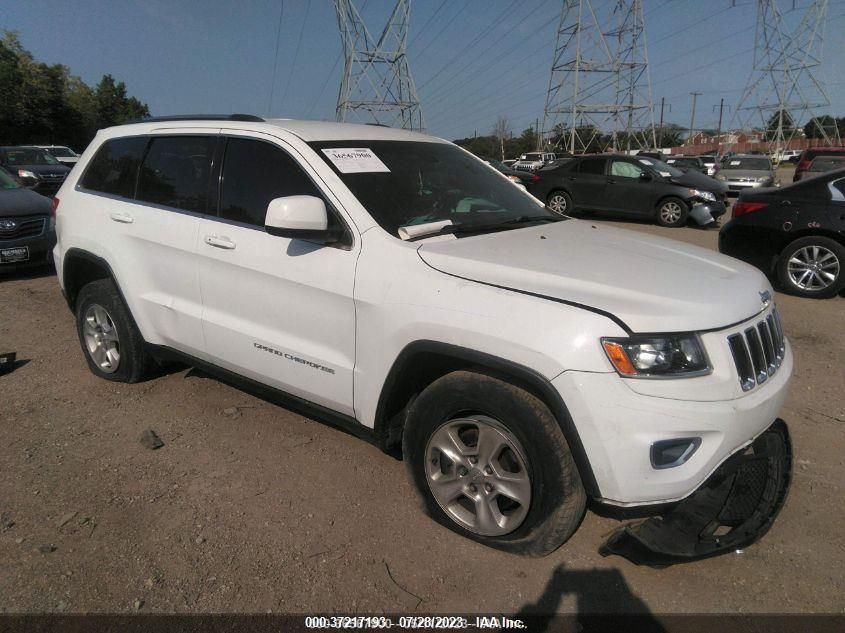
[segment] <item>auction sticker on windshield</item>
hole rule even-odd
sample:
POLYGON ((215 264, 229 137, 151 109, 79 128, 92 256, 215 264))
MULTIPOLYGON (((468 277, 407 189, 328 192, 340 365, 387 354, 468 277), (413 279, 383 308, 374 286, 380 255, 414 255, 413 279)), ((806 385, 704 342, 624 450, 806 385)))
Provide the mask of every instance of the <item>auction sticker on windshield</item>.
POLYGON ((332 148, 321 150, 341 173, 357 173, 390 172, 388 168, 374 153, 371 149, 367 148, 332 148))

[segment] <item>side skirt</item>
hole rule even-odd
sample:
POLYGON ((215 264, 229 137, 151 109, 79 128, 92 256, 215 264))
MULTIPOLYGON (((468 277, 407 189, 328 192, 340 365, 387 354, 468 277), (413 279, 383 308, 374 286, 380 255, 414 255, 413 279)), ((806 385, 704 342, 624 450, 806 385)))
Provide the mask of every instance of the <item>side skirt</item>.
POLYGON ((287 409, 314 419, 320 422, 341 430, 375 445, 375 438, 373 430, 361 424, 357 419, 256 381, 166 346, 155 345, 147 343, 146 347, 151 356, 160 362, 175 362, 182 363, 201 370, 232 386, 287 409))

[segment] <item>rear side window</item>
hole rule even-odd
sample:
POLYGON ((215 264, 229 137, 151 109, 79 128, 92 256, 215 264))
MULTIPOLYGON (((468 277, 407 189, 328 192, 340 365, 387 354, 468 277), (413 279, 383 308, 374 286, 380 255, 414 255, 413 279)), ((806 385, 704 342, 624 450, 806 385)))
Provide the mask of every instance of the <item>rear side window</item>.
POLYGON ((133 198, 139 165, 147 142, 147 137, 130 137, 106 141, 100 148, 90 163, 81 181, 81 187, 90 190, 129 198, 133 198))
POLYGON ((263 227, 267 208, 270 201, 276 198, 297 195, 309 195, 322 197, 316 187, 294 159, 281 149, 263 141, 235 138, 229 138, 223 163, 219 214, 221 218, 263 227))
POLYGON ((142 165, 138 185, 137 200, 190 211, 205 213, 207 209, 210 164, 216 138, 204 136, 166 136, 153 138, 142 165))
POLYGON ((605 173, 605 167, 606 159, 602 158, 586 158, 581 161, 579 167, 579 173, 583 174, 604 175, 605 173))

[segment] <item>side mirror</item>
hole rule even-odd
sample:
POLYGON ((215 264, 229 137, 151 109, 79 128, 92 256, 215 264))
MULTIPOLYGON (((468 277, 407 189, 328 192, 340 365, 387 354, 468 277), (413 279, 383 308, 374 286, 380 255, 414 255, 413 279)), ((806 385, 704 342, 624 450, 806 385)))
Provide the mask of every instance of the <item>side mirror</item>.
POLYGON ((342 239, 343 231, 340 227, 330 229, 328 213, 324 201, 316 196, 299 195, 277 198, 270 201, 265 218, 265 230, 271 235, 326 244, 334 243, 342 239))
POLYGON ((653 180, 652 175, 646 172, 642 172, 639 177, 639 180, 643 182, 649 182, 653 180))

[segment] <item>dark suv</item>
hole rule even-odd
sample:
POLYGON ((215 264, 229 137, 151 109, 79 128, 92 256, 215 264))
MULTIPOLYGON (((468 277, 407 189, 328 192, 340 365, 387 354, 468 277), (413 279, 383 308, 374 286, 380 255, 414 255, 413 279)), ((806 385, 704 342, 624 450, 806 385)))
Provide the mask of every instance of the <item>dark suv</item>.
POLYGON ((57 192, 69 172, 70 168, 62 164, 53 156, 44 149, 26 146, 16 146, 12 147, 0 147, 0 165, 14 175, 21 184, 39 193, 51 196, 57 192))
POLYGON ((661 161, 641 155, 635 156, 608 154, 578 156, 555 169, 547 169, 537 172, 539 178, 530 184, 529 189, 534 196, 546 203, 551 210, 564 215, 574 211, 599 211, 630 216, 655 219, 661 225, 671 227, 684 226, 690 216, 701 226, 710 224, 726 212, 725 200, 726 186, 700 172, 690 171, 685 173, 661 161))

